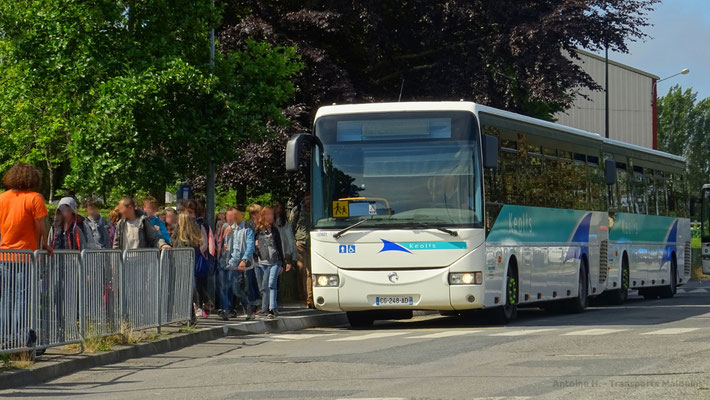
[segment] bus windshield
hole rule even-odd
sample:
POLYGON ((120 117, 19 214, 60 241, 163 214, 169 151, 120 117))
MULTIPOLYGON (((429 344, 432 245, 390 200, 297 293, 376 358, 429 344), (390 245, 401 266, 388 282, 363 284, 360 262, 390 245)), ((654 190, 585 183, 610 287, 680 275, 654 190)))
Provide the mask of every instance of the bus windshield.
POLYGON ((702 230, 701 235, 701 239, 704 243, 710 241, 710 188, 702 188, 701 209, 701 226, 702 230))
POLYGON ((343 228, 366 219, 360 226, 399 228, 430 225, 435 226, 482 227, 483 219, 479 135, 474 115, 467 112, 399 112, 395 113, 353 114, 321 117, 316 122, 316 134, 323 146, 316 148, 312 158, 312 222, 315 228, 343 228))

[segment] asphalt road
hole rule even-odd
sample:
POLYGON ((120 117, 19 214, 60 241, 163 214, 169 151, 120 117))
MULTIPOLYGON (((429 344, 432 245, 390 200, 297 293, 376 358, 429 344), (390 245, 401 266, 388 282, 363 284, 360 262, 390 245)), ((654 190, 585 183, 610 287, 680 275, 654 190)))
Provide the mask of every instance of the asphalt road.
POLYGON ((622 307, 596 306, 578 315, 554 315, 534 309, 521 310, 518 321, 506 327, 491 327, 480 322, 449 317, 425 316, 409 321, 379 323, 370 330, 350 330, 345 328, 315 329, 286 334, 230 337, 154 357, 132 360, 67 376, 45 384, 0 393, 1 398, 128 399, 270 399, 293 398, 313 399, 364 398, 471 399, 481 398, 608 399, 641 399, 710 398, 710 283, 692 283, 673 299, 647 301, 634 296, 622 307))

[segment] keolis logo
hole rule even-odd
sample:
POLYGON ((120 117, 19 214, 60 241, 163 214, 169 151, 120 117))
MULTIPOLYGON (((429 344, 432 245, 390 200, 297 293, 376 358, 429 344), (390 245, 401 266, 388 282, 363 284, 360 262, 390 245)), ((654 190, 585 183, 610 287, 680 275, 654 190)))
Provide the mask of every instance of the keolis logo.
POLYGON ((425 250, 463 250, 467 249, 466 242, 407 242, 397 243, 383 239, 381 239, 383 246, 379 253, 392 251, 413 254, 412 251, 425 250))

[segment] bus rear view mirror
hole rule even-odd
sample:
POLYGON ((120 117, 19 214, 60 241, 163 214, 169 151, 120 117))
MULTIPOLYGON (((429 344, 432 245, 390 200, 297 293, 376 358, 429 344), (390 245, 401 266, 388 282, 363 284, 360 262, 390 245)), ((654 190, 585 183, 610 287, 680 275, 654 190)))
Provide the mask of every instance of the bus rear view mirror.
POLYGON ((605 181, 608 186, 613 186, 616 182, 616 163, 615 161, 611 159, 607 159, 606 161, 605 159, 605 181))
POLYGON ((287 143, 285 155, 285 166, 287 171, 291 172, 298 171, 300 164, 300 158, 304 143, 310 146, 316 141, 315 136, 305 133, 297 133, 292 136, 287 143))
POLYGON ((484 168, 496 168, 498 163, 498 159, 499 145, 497 136, 487 135, 482 135, 483 144, 482 142, 483 158, 483 164, 484 168))

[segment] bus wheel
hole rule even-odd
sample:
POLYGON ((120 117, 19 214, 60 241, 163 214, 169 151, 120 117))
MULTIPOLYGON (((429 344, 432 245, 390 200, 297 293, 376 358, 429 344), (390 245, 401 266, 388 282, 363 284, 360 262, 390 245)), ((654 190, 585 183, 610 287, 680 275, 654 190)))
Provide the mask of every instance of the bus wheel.
POLYGON ((583 312, 586 308, 588 303, 588 288, 587 269, 587 265, 586 258, 582 258, 580 265, 579 277, 578 284, 578 295, 573 299, 569 299, 566 308, 568 312, 573 313, 579 313, 583 312))
POLYGON ((346 313, 348 321, 351 327, 355 329, 362 328, 367 328, 372 326, 374 322, 374 317, 370 312, 364 311, 354 311, 352 312, 348 312, 346 313))
POLYGON ((669 285, 660 288, 659 293, 660 298, 672 298, 676 294, 677 286, 677 262, 674 256, 671 261, 671 268, 669 280, 669 285))
POLYGON ((459 311, 451 310, 443 310, 438 313, 442 316, 448 317, 449 316, 459 316, 460 314, 460 312, 459 311))
POLYGON ((609 292, 608 300, 610 304, 615 305, 621 305, 627 300, 628 296, 628 291, 630 279, 629 276, 629 269, 628 262, 626 257, 624 257, 622 263, 621 281, 621 285, 620 289, 612 290, 614 291, 609 292))
POLYGON ((506 289, 505 302, 503 306, 494 308, 490 310, 490 319, 492 323, 497 324, 504 325, 515 319, 517 315, 518 287, 517 277, 513 268, 509 267, 506 276, 506 289))

